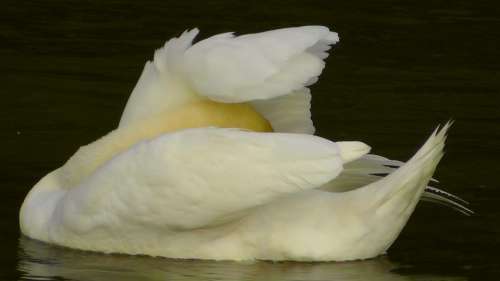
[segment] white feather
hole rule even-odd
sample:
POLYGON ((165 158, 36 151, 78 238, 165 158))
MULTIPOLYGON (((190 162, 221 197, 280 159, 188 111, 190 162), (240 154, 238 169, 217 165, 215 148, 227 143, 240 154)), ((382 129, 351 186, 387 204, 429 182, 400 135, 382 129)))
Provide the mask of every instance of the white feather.
POLYGON ((330 44, 335 44, 338 40, 337 34, 329 31, 326 27, 318 26, 307 26, 305 27, 289 28, 274 30, 266 32, 235 37, 212 37, 199 42, 186 51, 185 74, 197 92, 214 100, 225 102, 244 102, 259 99, 267 99, 288 94, 293 91, 303 88, 309 82, 320 74, 324 66, 325 51, 330 44))
POLYGON ((268 203, 285 195, 315 188, 329 181, 341 172, 343 161, 340 155, 343 153, 335 143, 312 135, 244 132, 232 129, 203 128, 186 130, 161 136, 149 141, 141 142, 110 160, 75 186, 69 188, 61 185, 66 181, 61 179, 60 169, 53 172, 40 181, 27 198, 21 212, 21 226, 23 233, 35 239, 81 249, 128 253, 151 253, 152 249, 134 250, 133 239, 155 235, 169 236, 184 231, 210 227, 231 221, 258 206, 268 203), (47 197, 54 199, 45 202, 44 207, 39 205, 47 197))
MULTIPOLYGON (((380 180, 382 176, 389 175, 405 164, 404 162, 396 160, 392 160, 382 156, 371 154, 367 154, 360 158, 345 165, 342 173, 337 177, 328 183, 322 186, 321 190, 332 192, 342 192, 357 189, 380 180)), ((421 200, 432 202, 446 206, 461 212, 466 215, 472 215, 474 212, 466 206, 468 202, 453 194, 432 186, 427 186, 424 191, 421 200)), ((431 181, 438 182, 436 179, 431 178, 431 181)))
MULTIPOLYGON (((435 168, 441 157, 448 124, 440 131, 436 131, 416 154, 406 163, 366 154, 370 148, 361 142, 333 142, 311 135, 314 131, 310 109, 311 97, 307 86, 316 81, 323 68, 330 45, 338 41, 338 35, 321 26, 305 26, 240 36, 227 33, 217 35, 192 45, 197 28, 167 42, 163 48, 156 51, 152 62, 148 62, 126 106, 118 129, 79 150, 64 166, 50 173, 34 186, 23 203, 20 214, 21 231, 29 237, 56 244, 85 250, 182 258, 224 259, 319 260, 348 260, 370 258, 384 253, 397 237, 424 192, 435 168), (240 109, 247 117, 269 129, 269 125, 248 104, 270 122, 275 132, 271 133, 248 132, 235 129, 207 128, 188 129, 204 122, 184 123, 185 119, 225 124, 210 114, 227 106, 240 109), (189 111, 176 110, 190 103, 213 110, 197 117, 199 106, 189 111), (248 103, 243 105, 222 105, 206 99, 227 103, 248 103), (382 179, 371 173, 390 173, 382 179)), ((432 194, 428 198, 452 204, 437 189, 429 189, 432 194)))
POLYGON ((252 106, 270 122, 275 132, 283 132, 309 134, 314 134, 315 130, 311 117, 311 95, 309 89, 303 87, 303 89, 295 91, 287 95, 265 100, 260 100, 251 102, 252 106))
POLYGON ((174 38, 166 42, 163 48, 156 51, 154 55, 154 60, 146 62, 144 69, 136 85, 131 94, 121 117, 119 127, 127 126, 134 122, 137 122, 168 111, 173 111, 181 106, 193 101, 201 99, 201 97, 191 90, 180 75, 179 69, 182 65, 185 50, 191 46, 193 40, 198 33, 198 29, 194 29, 188 32, 184 32, 179 38, 174 38))
POLYGON ((330 45, 338 41, 338 35, 321 26, 307 26, 303 27, 281 29, 260 33, 234 37, 233 33, 223 33, 201 41, 192 46, 192 42, 199 30, 194 29, 168 41, 163 48, 156 51, 153 62, 147 62, 142 74, 128 101, 120 121, 120 128, 166 111, 172 111, 190 102, 207 98, 217 101, 233 103, 238 102, 251 102, 267 118, 275 130, 282 132, 297 132, 310 133, 314 131, 310 115, 310 99, 307 87, 316 82, 324 66, 323 60, 330 45), (283 118, 286 112, 290 112, 290 117, 283 118), (290 98, 273 99, 280 96, 287 96, 290 98), (279 109, 280 113, 276 114, 271 111, 279 109))

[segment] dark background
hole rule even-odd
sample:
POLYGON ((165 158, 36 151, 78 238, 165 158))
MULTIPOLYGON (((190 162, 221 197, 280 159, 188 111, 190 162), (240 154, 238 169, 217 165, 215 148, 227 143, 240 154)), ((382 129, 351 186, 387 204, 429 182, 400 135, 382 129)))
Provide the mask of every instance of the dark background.
MULTIPOLYGON (((401 236, 389 251, 388 259, 396 265, 390 276, 454 276, 480 280, 499 280, 500 250, 499 202, 500 110, 499 84, 500 2, 494 0, 476 1, 361 1, 269 1, 258 3, 239 1, 2 1, 0 11, 0 186, 2 193, 0 232, 2 250, 0 273, 6 279, 31 278, 30 271, 21 265, 27 260, 47 264, 51 257, 30 257, 19 238, 17 215, 24 196, 38 179, 64 162, 78 147, 94 140, 117 126, 122 109, 147 60, 152 58, 153 50, 162 46, 166 39, 176 36, 187 28, 200 27, 202 38, 221 32, 234 31, 240 34, 283 27, 316 24, 326 25, 340 34, 341 41, 334 49, 319 83, 313 86, 313 117, 319 135, 335 140, 361 140, 371 145, 374 153, 401 160, 408 159, 436 125, 452 118, 456 121, 451 131, 445 156, 436 173, 440 186, 470 201, 476 215, 469 218, 451 210, 425 203, 420 204, 401 236)), ((67 278, 62 274, 56 273, 48 278, 67 278)))

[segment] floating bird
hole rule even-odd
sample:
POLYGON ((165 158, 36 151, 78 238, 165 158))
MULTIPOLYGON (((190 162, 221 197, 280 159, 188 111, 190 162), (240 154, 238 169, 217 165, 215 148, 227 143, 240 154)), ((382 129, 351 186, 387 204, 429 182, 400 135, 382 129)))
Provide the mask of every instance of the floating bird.
POLYGON ((23 234, 34 239, 72 248, 110 253, 137 254, 164 257, 227 260, 254 260, 341 261, 371 258, 385 253, 397 237, 421 198, 449 205, 465 213, 470 213, 459 198, 427 185, 442 155, 449 124, 435 131, 415 155, 405 163, 370 154, 367 144, 355 141, 333 142, 315 135, 310 109, 311 96, 308 86, 316 82, 324 66, 328 51, 339 39, 337 34, 322 26, 305 26, 237 36, 232 33, 219 34, 193 44, 198 29, 190 30, 171 40, 155 53, 153 61, 147 62, 142 74, 127 103, 118 127, 103 137, 81 148, 62 166, 42 178, 27 195, 20 212, 20 226, 23 234))

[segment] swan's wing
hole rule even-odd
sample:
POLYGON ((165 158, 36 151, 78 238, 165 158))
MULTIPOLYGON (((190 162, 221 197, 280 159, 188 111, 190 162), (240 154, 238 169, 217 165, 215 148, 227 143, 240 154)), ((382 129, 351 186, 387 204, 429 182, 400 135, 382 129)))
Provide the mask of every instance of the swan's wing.
POLYGON ((272 99, 252 101, 251 103, 255 110, 261 114, 267 120, 271 123, 272 127, 275 132, 282 132, 308 134, 314 134, 315 128, 311 116, 311 96, 309 88, 303 88, 284 96, 280 96, 272 99))
POLYGON ((166 111, 173 110, 180 106, 197 98, 195 94, 186 86, 179 74, 179 70, 183 60, 185 50, 191 46, 193 40, 198 33, 198 29, 194 29, 185 32, 180 36, 167 41, 164 46, 155 52, 153 61, 147 61, 140 77, 127 102, 126 106, 122 114, 119 127, 125 126, 131 123, 166 111))
POLYGON ((149 118, 164 112, 172 111, 188 103, 206 98, 230 103, 249 101, 255 109, 269 121, 276 132, 287 132, 312 134, 314 130, 310 114, 310 93, 306 87, 316 81, 324 66, 323 59, 327 58, 330 45, 338 41, 338 35, 321 26, 305 26, 301 27, 274 30, 266 32, 235 37, 232 33, 220 34, 201 41, 192 46, 192 41, 198 33, 197 29, 185 32, 179 37, 167 41, 163 48, 158 49, 155 53, 153 61, 148 61, 138 82, 131 94, 121 118, 119 127, 123 127, 142 119, 149 118))
POLYGON ((68 191, 55 215, 62 218, 60 225, 67 229, 78 232, 84 232, 93 228, 145 226, 158 227, 175 230, 197 228, 224 222, 253 207, 267 203, 284 195, 318 187, 337 176, 342 171, 342 160, 339 154, 339 146, 335 143, 312 135, 246 132, 234 129, 201 128, 185 130, 177 133, 167 134, 149 141, 143 141, 125 152, 117 156, 101 167, 82 183, 68 191))
POLYGON ((322 71, 324 64, 323 59, 327 57, 330 46, 338 41, 338 35, 323 26, 304 26, 302 27, 278 29, 260 33, 236 36, 230 33, 214 36, 199 42, 186 50, 184 65, 185 76, 190 82, 193 88, 201 95, 217 101, 232 103, 263 99, 268 99, 288 94, 295 90, 303 88, 315 82, 322 71))

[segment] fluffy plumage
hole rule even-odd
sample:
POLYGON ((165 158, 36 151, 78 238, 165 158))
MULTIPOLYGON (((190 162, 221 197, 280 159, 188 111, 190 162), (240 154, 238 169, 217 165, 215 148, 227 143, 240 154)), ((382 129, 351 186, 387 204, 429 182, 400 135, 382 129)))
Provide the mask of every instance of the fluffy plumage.
POLYGON ((370 147, 360 142, 334 142, 315 136, 310 109, 311 94, 307 87, 316 81, 323 68, 330 46, 338 41, 338 35, 321 26, 307 26, 239 36, 227 32, 192 44, 198 30, 194 29, 168 41, 163 48, 156 51, 152 62, 147 62, 143 72, 127 103, 118 128, 98 140, 79 149, 63 166, 48 174, 35 185, 26 198, 20 212, 21 232, 32 238, 69 247, 95 251, 183 258, 246 260, 250 259, 319 261, 363 259, 383 254, 396 238, 422 196, 469 212, 456 197, 427 185, 441 156, 448 125, 433 134, 420 150, 406 163, 368 154, 370 147))
POLYGON ((303 27, 279 29, 261 33, 238 36, 228 33, 216 35, 192 45, 193 40, 199 31, 195 29, 183 33, 180 37, 169 40, 162 49, 156 50, 153 62, 147 62, 142 74, 130 97, 120 121, 120 126, 167 111, 171 111, 193 101, 207 98, 211 100, 229 103, 251 102, 257 111, 268 119, 275 131, 284 132, 313 133, 314 129, 310 116, 310 95, 307 87, 315 82, 324 67, 324 60, 331 45, 338 41, 338 35, 321 26, 308 26, 303 27))

